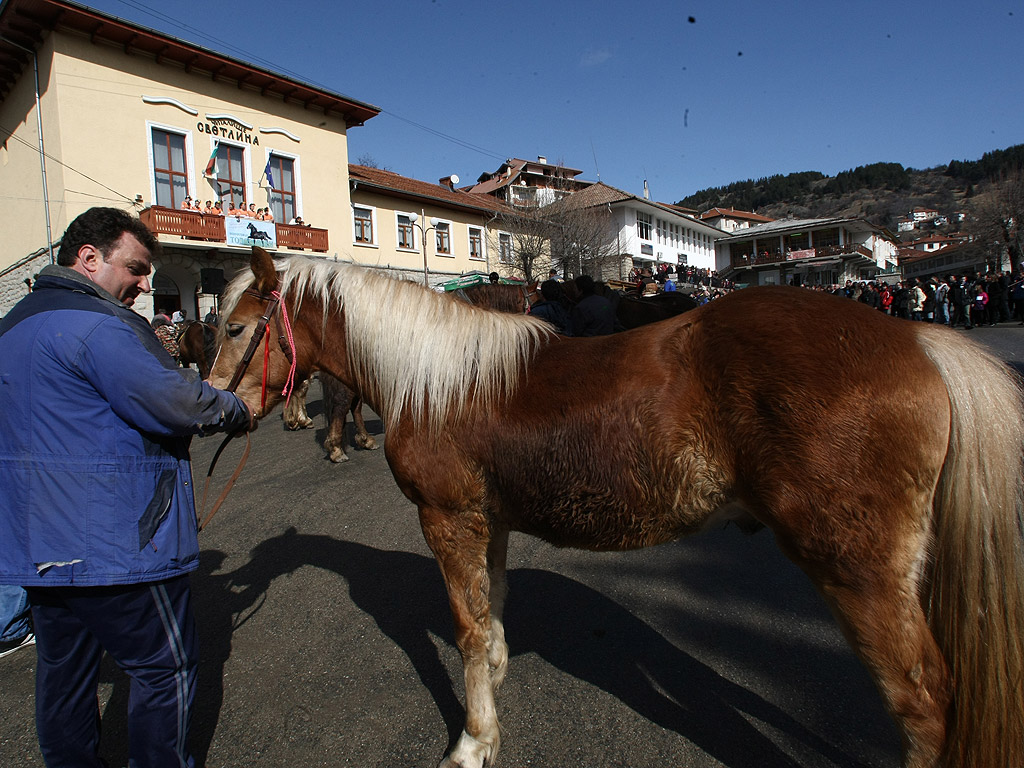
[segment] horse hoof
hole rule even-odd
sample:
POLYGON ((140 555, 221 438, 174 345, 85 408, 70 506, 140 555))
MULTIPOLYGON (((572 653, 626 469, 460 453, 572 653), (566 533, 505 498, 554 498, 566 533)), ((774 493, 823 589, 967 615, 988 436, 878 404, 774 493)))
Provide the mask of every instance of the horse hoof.
POLYGON ((349 461, 348 455, 338 448, 330 449, 328 450, 328 457, 332 463, 341 463, 349 461))
POLYGON ((376 450, 380 447, 371 435, 364 438, 356 436, 356 441, 357 445, 366 450, 376 450))

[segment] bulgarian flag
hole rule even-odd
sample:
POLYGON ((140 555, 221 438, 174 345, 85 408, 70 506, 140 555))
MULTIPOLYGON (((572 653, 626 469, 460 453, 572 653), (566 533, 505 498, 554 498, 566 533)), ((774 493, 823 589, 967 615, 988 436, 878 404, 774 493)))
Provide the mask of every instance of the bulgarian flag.
POLYGON ((219 149, 219 142, 215 142, 214 146, 206 167, 204 174, 207 177, 212 177, 216 178, 217 167, 216 169, 217 154, 219 149))

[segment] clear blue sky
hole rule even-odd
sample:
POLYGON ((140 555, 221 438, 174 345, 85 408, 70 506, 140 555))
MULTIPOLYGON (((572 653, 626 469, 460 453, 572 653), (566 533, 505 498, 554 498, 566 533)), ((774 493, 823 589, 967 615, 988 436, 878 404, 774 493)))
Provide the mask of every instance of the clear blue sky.
POLYGON ((881 160, 923 169, 1024 142, 1024 1, 949 2, 744 0, 740 2, 559 2, 555 0, 430 0, 339 2, 202 2, 175 0, 91 0, 92 7, 381 107, 381 115, 349 131, 350 161, 369 156, 381 167, 428 182, 455 173, 465 185, 511 156, 534 160, 538 155, 583 170, 583 175, 640 195, 646 177, 654 199, 671 202, 704 188, 751 178, 809 170, 830 174, 881 160))

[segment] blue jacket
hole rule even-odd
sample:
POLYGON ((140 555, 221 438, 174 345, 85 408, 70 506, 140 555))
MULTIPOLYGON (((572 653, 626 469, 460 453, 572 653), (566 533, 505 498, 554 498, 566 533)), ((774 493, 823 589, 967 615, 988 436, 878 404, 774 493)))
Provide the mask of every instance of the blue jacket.
POLYGON ((194 372, 178 368, 156 338, 146 320, 74 270, 51 265, 42 271, 33 290, 0 323, 0 583, 31 586, 131 584, 165 579, 193 570, 198 564, 197 528, 188 448, 190 435, 247 424, 247 412, 238 397, 202 382, 194 372))

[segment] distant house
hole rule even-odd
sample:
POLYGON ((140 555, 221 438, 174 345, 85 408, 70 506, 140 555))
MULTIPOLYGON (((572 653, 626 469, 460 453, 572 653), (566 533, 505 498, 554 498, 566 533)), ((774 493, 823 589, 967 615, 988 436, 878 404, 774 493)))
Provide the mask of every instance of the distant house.
POLYGON ((936 236, 924 238, 899 250, 899 268, 905 278, 973 274, 984 274, 991 269, 985 250, 966 246, 974 239, 970 236, 958 233, 944 237, 936 236))
POLYGON ((933 209, 921 207, 916 207, 910 212, 909 216, 915 225, 936 219, 939 215, 938 211, 933 209))
POLYGON ((936 251, 949 246, 959 244, 968 240, 967 236, 959 233, 947 235, 932 235, 915 240, 908 245, 915 250, 929 252, 936 251))
POLYGON ((726 208, 720 208, 716 207, 702 213, 699 217, 702 222, 726 232, 733 232, 739 229, 744 229, 761 224, 773 221, 773 219, 750 212, 726 208))
POLYGON ((507 159, 496 171, 482 174, 474 185, 464 190, 471 193, 489 195, 515 207, 543 207, 589 186, 591 182, 576 179, 583 171, 548 162, 546 157, 540 155, 535 162, 514 158, 507 159))
POLYGON ((736 282, 758 285, 773 284, 830 285, 843 282, 848 279, 856 280, 872 278, 896 263, 896 242, 891 234, 861 218, 824 218, 800 220, 790 219, 774 221, 742 229, 716 242, 716 261, 719 274, 736 282))
POLYGON ((660 264, 691 266, 704 269, 715 269, 715 241, 723 235, 722 231, 680 211, 678 207, 654 202, 599 182, 575 193, 562 204, 573 208, 598 210, 607 213, 607 233, 609 245, 617 256, 617 270, 620 274, 603 274, 604 278, 622 278, 632 266, 646 266, 655 267, 660 264))
POLYGON ((511 210, 502 202, 486 194, 476 194, 456 189, 450 176, 436 183, 417 180, 392 172, 356 164, 348 164, 352 217, 352 252, 355 262, 396 271, 404 276, 434 285, 469 271, 503 271, 502 264, 511 264, 512 237, 495 225, 497 215, 511 210))

